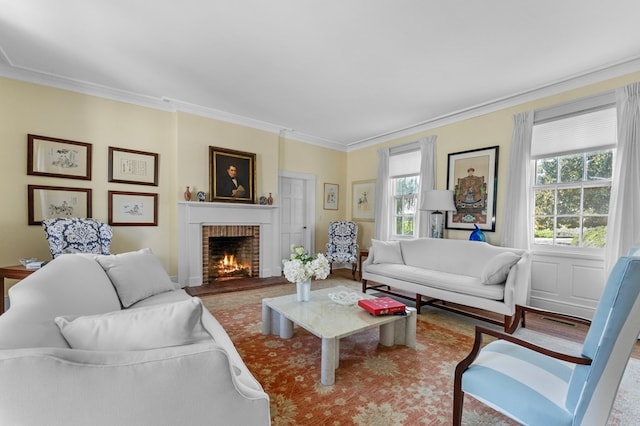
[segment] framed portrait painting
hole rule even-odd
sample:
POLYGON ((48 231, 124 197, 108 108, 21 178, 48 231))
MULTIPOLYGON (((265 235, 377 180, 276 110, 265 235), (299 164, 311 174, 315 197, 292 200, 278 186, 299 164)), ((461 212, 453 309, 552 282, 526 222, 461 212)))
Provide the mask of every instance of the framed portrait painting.
POLYGON ((256 173, 256 154, 210 146, 209 153, 210 189, 211 201, 226 202, 251 203, 255 203, 256 173))
POLYGON ((456 211, 447 213, 446 220, 446 229, 474 230, 476 225, 482 230, 495 231, 496 222, 496 200, 499 146, 490 147, 448 154, 448 165, 447 188, 454 192, 454 198, 456 211))
POLYGON ((126 191, 108 191, 108 224, 114 226, 158 226, 158 194, 154 193, 124 192, 126 191))
POLYGON ((374 221, 375 201, 375 180, 367 180, 363 181, 354 181, 352 185, 352 217, 354 221, 374 221))
POLYGON ((324 183, 324 199, 323 208, 326 210, 338 210, 338 205, 339 185, 331 183, 324 183))
POLYGON ((158 186, 158 181, 159 173, 158 166, 159 154, 114 147, 109 146, 108 149, 108 182, 135 184, 158 186))
POLYGON ((28 225, 41 225, 43 220, 52 218, 63 217, 92 217, 92 190, 89 188, 77 188, 49 186, 28 185, 28 225))
POLYGON ((91 172, 92 144, 81 142, 28 134, 27 141, 27 174, 54 177, 74 179, 91 180, 91 172))

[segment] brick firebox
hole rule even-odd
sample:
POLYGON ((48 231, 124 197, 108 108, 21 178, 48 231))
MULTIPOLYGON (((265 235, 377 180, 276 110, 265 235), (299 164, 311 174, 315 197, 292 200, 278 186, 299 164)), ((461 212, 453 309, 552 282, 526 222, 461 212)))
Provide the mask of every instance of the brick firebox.
POLYGON ((209 273, 211 237, 250 237, 251 241, 251 276, 258 276, 260 269, 260 226, 254 225, 210 225, 202 227, 202 283, 212 283, 216 280, 211 278, 209 273))

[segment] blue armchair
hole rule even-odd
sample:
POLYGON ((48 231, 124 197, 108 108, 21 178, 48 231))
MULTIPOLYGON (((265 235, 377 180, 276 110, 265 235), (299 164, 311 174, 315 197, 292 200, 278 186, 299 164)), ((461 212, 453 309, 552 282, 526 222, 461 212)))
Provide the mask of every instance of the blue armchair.
MULTIPOLYGON (((476 326, 476 338, 471 353, 455 369, 453 425, 461 425, 463 401, 465 393, 520 423, 528 425, 606 425, 619 385, 632 350, 640 332, 640 257, 622 257, 617 262, 611 273, 585 339, 580 355, 573 356, 546 349, 504 333, 476 326), (482 348, 482 334, 493 336, 498 339, 482 348)), ((525 311, 542 311, 517 305, 516 318, 524 320, 525 311)), ((577 318, 543 311, 545 316, 581 321, 577 318)))
POLYGON ((43 220, 42 223, 52 257, 55 258, 60 255, 66 253, 79 253, 110 254, 110 243, 113 235, 111 227, 107 224, 103 223, 91 218, 54 218, 43 220))
POLYGON ((344 263, 351 263, 352 267, 352 276, 354 280, 357 267, 358 251, 359 246, 357 242, 358 228, 356 222, 346 221, 335 221, 330 223, 328 231, 329 237, 329 241, 326 245, 326 256, 329 262, 331 273, 333 262, 344 263))

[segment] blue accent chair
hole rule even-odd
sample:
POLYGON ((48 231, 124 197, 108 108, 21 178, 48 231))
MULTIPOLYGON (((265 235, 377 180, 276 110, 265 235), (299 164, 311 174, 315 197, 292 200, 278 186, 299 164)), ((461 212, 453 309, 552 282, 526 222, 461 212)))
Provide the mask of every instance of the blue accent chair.
POLYGON ((103 223, 91 218, 68 218, 55 218, 43 220, 42 223, 52 257, 55 258, 62 254, 69 253, 77 253, 110 254, 110 245, 112 237, 112 228, 107 224, 103 223))
POLYGON ((359 246, 357 242, 358 231, 358 227, 356 223, 351 221, 334 221, 329 224, 328 232, 329 241, 326 245, 326 255, 332 273, 332 268, 333 262, 344 263, 351 263, 352 267, 352 276, 354 280, 358 263, 358 250, 359 246))
POLYGON ((569 355, 546 349, 513 336, 482 327, 476 327, 474 347, 468 357, 458 364, 455 371, 453 425, 461 425, 464 393, 474 398, 522 424, 547 426, 574 425, 605 425, 610 414, 623 374, 640 331, 640 257, 621 257, 612 270, 595 313, 591 321, 517 305, 516 318, 524 320, 524 312, 531 311, 542 313, 547 316, 584 322, 590 325, 580 355, 569 355), (493 336, 498 339, 481 348, 483 334, 493 336))

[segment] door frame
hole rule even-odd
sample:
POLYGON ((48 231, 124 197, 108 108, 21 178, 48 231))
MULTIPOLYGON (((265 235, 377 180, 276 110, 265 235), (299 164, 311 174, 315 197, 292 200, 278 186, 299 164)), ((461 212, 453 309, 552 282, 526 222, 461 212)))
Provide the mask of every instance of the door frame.
MULTIPOLYGON (((282 194, 282 178, 288 178, 304 180, 306 203, 307 203, 306 216, 305 220, 309 231, 309 237, 310 251, 315 253, 315 233, 316 219, 315 215, 316 211, 316 176, 312 174, 279 170, 278 177, 278 192, 282 194)), ((279 223, 281 228, 282 223, 279 223)))

